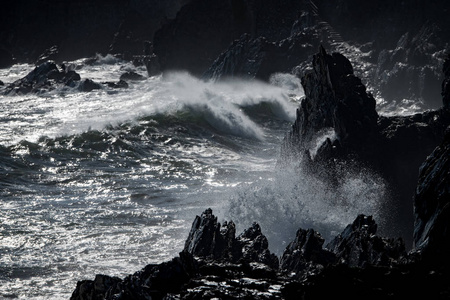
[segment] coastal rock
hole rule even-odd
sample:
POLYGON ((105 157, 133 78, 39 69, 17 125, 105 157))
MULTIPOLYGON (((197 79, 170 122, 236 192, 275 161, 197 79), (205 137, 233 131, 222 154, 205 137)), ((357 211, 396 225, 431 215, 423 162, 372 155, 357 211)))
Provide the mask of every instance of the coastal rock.
POLYGON ((312 229, 305 230, 299 229, 294 240, 287 247, 282 256, 280 263, 280 268, 282 271, 295 277, 303 277, 308 274, 312 274, 320 272, 324 267, 332 263, 336 262, 336 258, 333 253, 323 248, 324 240, 320 234, 312 229))
POLYGON ((441 97, 439 93, 440 87, 443 77, 441 71, 444 60, 445 45, 441 38, 440 29, 435 23, 430 25, 425 25, 413 36, 407 32, 399 40, 395 49, 390 50, 385 49, 380 52, 374 77, 374 86, 385 100, 400 102, 404 99, 414 100, 419 103, 423 103, 426 108, 432 108, 436 109, 441 107, 441 97))
POLYGON ((365 166, 382 176, 391 192, 390 197, 385 200, 387 206, 396 208, 390 214, 396 225, 390 228, 389 236, 403 236, 408 249, 412 244, 412 231, 414 220, 411 210, 411 201, 417 181, 417 171, 426 157, 441 141, 446 127, 450 124, 450 114, 448 109, 442 109, 409 116, 395 116, 391 117, 379 116, 375 109, 375 99, 366 90, 360 79, 354 75, 352 65, 343 55, 335 53, 328 55, 323 48, 313 57, 312 70, 303 74, 302 83, 306 97, 301 103, 291 130, 287 135, 282 145, 279 166, 301 162, 306 169, 332 184, 338 184, 336 172, 340 168, 339 163, 344 162, 350 166, 356 162, 365 166))
POLYGON ((247 0, 220 1, 216 0, 194 0, 181 8, 175 19, 171 20, 155 33, 154 40, 154 53, 158 56, 162 71, 171 70, 186 70, 195 75, 201 76, 213 63, 216 59, 235 39, 239 39, 245 32, 253 38, 265 37, 269 42, 277 41, 290 37, 292 24, 297 20, 304 2, 291 0, 285 1, 268 0, 263 3, 257 1, 247 0))
POLYGON ((347 153, 357 154, 362 157, 368 154, 368 143, 376 132, 378 115, 375 109, 375 101, 372 95, 366 92, 366 89, 359 78, 354 75, 351 63, 340 53, 327 54, 324 48, 320 47, 319 53, 313 56, 312 70, 302 77, 302 84, 306 96, 297 112, 297 117, 282 149, 283 160, 298 160, 298 154, 302 155, 313 147, 317 133, 326 130, 333 130, 340 145, 344 146, 347 153))
POLYGON ((406 256, 405 246, 402 239, 387 239, 376 236, 377 229, 377 225, 371 216, 359 215, 352 224, 348 225, 341 234, 340 234, 325 247, 335 254, 338 260, 342 263, 352 267, 363 267, 367 265, 378 266, 389 266, 398 262, 402 257, 406 256))
POLYGON ((441 93, 443 101, 443 107, 448 110, 450 110, 450 54, 449 52, 443 66, 444 78, 443 82, 442 83, 442 91, 441 93))
POLYGON ((450 125, 447 130, 443 141, 428 157, 420 169, 420 173, 414 200, 414 213, 415 217, 414 232, 414 250, 422 253, 423 258, 436 264, 441 264, 450 265, 450 259, 447 257, 450 250, 450 194, 449 186, 450 178, 450 125))
POLYGON ((158 57, 154 54, 145 57, 144 62, 147 72, 148 76, 151 77, 157 75, 161 73, 161 66, 160 66, 158 57))
POLYGON ((101 84, 97 83, 90 79, 85 79, 81 81, 78 86, 78 89, 83 92, 90 92, 94 90, 100 89, 102 88, 101 84))
POLYGON ((12 83, 5 88, 4 93, 7 94, 17 94, 40 93, 54 89, 56 84, 70 85, 74 82, 80 80, 80 76, 74 71, 64 67, 61 71, 53 61, 47 61, 38 66, 24 77, 12 83))
POLYGON ((147 78, 133 71, 127 71, 120 76, 120 80, 125 81, 129 80, 130 81, 141 81, 146 79, 147 78))
POLYGON ((279 72, 290 73, 294 67, 302 63, 309 55, 313 53, 313 48, 310 43, 315 39, 311 36, 301 33, 279 42, 271 42, 263 37, 253 38, 248 34, 242 35, 239 39, 234 41, 214 62, 208 70, 203 74, 203 78, 216 80, 224 78, 235 77, 240 77, 255 78, 267 81, 271 74, 279 72))
POLYGON ((211 209, 207 209, 200 217, 196 216, 185 244, 184 251, 201 258, 235 263, 242 262, 252 262, 263 263, 274 269, 278 269, 278 258, 269 251, 267 238, 262 234, 260 226, 255 223, 236 238, 235 235, 236 230, 235 225, 232 221, 224 223, 223 228, 217 221, 217 217, 213 215, 211 209))

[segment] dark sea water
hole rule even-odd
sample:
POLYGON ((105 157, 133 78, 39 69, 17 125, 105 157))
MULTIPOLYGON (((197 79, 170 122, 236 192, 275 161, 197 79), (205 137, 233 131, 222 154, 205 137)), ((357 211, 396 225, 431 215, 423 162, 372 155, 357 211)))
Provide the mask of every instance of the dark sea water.
MULTIPOLYGON (((0 298, 39 299, 68 299, 78 280, 91 279, 98 273, 123 277, 140 269, 150 263, 157 263, 170 259, 182 250, 187 233, 195 216, 210 206, 221 221, 231 219, 236 222, 240 233, 254 221, 260 222, 264 234, 268 236, 271 250, 280 255, 299 227, 317 229, 327 239, 341 230, 360 213, 372 214, 382 223, 385 186, 382 180, 366 169, 343 168, 341 175, 345 184, 335 189, 295 166, 282 170, 276 168, 281 143, 295 117, 295 112, 303 94, 299 79, 287 74, 276 74, 269 83, 245 80, 236 80, 218 83, 205 82, 181 72, 149 78, 140 82, 130 82, 130 89, 102 89, 86 93, 63 87, 40 95, 0 96, 0 298)), ((83 60, 72 62, 81 76, 98 82, 117 81, 122 73, 130 69, 145 75, 145 71, 108 56, 100 58, 95 65, 85 65, 83 60)), ((24 76, 34 68, 30 65, 16 65, 11 68, 0 70, 0 79, 7 84, 24 76)), ((317 142, 334 135, 332 131, 318 133, 317 142)))

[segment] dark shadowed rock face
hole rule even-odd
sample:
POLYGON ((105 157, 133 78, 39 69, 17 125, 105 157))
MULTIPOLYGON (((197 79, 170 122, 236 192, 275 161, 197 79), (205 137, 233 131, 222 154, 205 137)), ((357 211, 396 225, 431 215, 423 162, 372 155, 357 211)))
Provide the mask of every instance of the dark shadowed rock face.
POLYGON ((301 32, 279 42, 272 42, 263 37, 252 38, 250 34, 245 34, 235 41, 223 52, 219 56, 203 75, 203 78, 216 80, 224 78, 235 77, 255 78, 268 81, 271 75, 278 72, 291 73, 294 67, 302 63, 313 53, 315 49, 310 43, 318 44, 317 38, 311 35, 301 32))
POLYGON ((336 135, 336 144, 345 147, 345 151, 356 153, 362 156, 368 155, 365 151, 368 142, 376 132, 376 124, 378 115, 375 109, 375 101, 372 95, 367 93, 365 87, 359 78, 354 75, 351 63, 342 55, 338 53, 329 54, 321 47, 319 53, 313 56, 312 70, 302 77, 302 84, 306 96, 297 112, 297 117, 290 133, 286 138, 282 150, 282 156, 298 158, 298 154, 302 155, 305 151, 310 149, 317 133, 324 130, 333 129, 336 135))
POLYGON ((442 143, 434 150, 421 167, 416 192, 414 199, 414 209, 415 219, 414 236, 415 250, 422 252, 426 260, 439 264, 449 264, 450 260, 448 256, 450 249, 450 182, 450 127, 448 127, 445 137, 442 143))
POLYGON ((447 58, 443 66, 443 70, 445 78, 442 84, 442 90, 441 94, 443 98, 443 105, 445 109, 450 110, 450 53, 447 53, 447 58))
POLYGON ((398 262, 400 258, 406 256, 405 247, 404 243, 402 239, 386 239, 375 235, 377 230, 377 225, 371 216, 359 215, 352 224, 348 225, 345 230, 327 245, 326 248, 334 253, 339 260, 350 267, 363 267, 367 265, 382 266, 389 266, 398 262))
POLYGON ((73 85, 81 79, 79 74, 69 68, 64 68, 62 71, 53 61, 47 61, 38 66, 23 78, 16 81, 7 86, 3 91, 3 93, 12 95, 17 94, 40 93, 54 89, 56 84, 61 84, 69 86, 73 85))
POLYGON ((289 274, 295 277, 304 277, 306 274, 317 273, 321 271, 323 267, 337 261, 334 254, 327 250, 322 248, 324 240, 320 234, 312 229, 305 230, 303 229, 299 229, 294 240, 287 247, 282 256, 280 263, 280 269, 289 274))
POLYGON ((201 258, 235 263, 243 261, 263 263, 274 269, 278 269, 278 258, 269 252, 267 239, 262 233, 259 225, 255 223, 236 238, 235 235, 236 230, 235 225, 232 221, 224 223, 223 228, 217 221, 217 217, 214 216, 211 209, 207 209, 200 217, 196 216, 185 244, 184 251, 201 258))
MULTIPOLYGON (((375 109, 375 101, 358 78, 353 73, 352 65, 343 55, 335 53, 328 55, 323 48, 313 57, 312 70, 302 77, 302 83, 306 96, 297 111, 297 117, 281 148, 280 167, 287 162, 303 162, 305 167, 320 176, 328 176, 328 180, 334 184, 336 160, 349 164, 355 161, 363 164, 382 176, 391 192, 390 199, 386 199, 385 205, 390 208, 392 220, 396 225, 389 228, 391 236, 403 236, 409 249, 412 244, 413 215, 411 214, 412 198, 417 181, 417 171, 426 157, 439 143, 447 126, 450 122, 450 114, 448 109, 442 109, 409 116, 384 117, 378 115, 375 109), (333 138, 328 138, 318 144, 318 136, 324 132, 332 132, 333 138)), ((444 92, 446 87, 444 80, 444 92)))

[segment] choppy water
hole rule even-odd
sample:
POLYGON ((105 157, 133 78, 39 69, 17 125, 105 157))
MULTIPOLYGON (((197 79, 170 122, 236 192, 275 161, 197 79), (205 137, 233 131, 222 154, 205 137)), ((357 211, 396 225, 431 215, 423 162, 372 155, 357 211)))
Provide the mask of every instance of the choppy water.
MULTIPOLYGON (((385 188, 381 179, 366 170, 342 167, 342 183, 338 190, 298 169, 275 170, 280 144, 291 123, 303 92, 298 79, 286 74, 278 74, 270 84, 240 80, 218 83, 204 82, 184 73, 173 73, 166 76, 153 77, 141 82, 131 82, 129 89, 105 89, 82 93, 63 87, 42 95, 0 96, 0 296, 23 299, 68 299, 78 280, 91 279, 98 273, 120 276, 135 272, 148 264, 168 260, 181 251, 193 218, 209 206, 222 219, 233 219, 241 230, 258 220, 269 239, 272 250, 279 254, 292 238, 299 227, 315 227, 326 237, 330 237, 354 219, 358 213, 380 215, 385 188)), ((73 62, 82 78, 89 78, 99 82, 116 81, 123 72, 132 69, 145 75, 145 70, 106 56, 93 65, 85 65, 82 60, 73 62)), ((29 65, 17 65, 9 69, 0 70, 0 79, 7 84, 25 75, 34 68, 29 65)))

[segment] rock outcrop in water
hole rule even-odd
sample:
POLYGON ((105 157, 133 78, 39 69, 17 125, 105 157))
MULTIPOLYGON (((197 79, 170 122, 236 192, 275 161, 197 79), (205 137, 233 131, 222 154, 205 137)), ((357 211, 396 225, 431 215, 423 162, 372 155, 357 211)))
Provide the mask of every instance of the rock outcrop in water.
POLYGON ((51 61, 47 61, 38 66, 23 78, 16 81, 6 87, 3 93, 8 94, 16 94, 39 93, 45 92, 54 89, 54 84, 61 84, 69 86, 79 82, 81 78, 79 74, 69 68, 65 68, 61 71, 55 63, 51 61))
POLYGON ((72 66, 67 66, 63 64, 59 67, 54 61, 46 61, 36 67, 24 77, 8 85, 0 90, 1 93, 7 95, 22 95, 30 93, 41 94, 54 90, 59 86, 63 86, 74 89, 81 92, 88 92, 103 88, 103 84, 111 88, 127 88, 129 84, 123 79, 130 80, 143 80, 146 78, 138 73, 128 72, 123 75, 118 82, 111 82, 97 83, 90 79, 81 79, 80 75, 73 70, 72 66))

